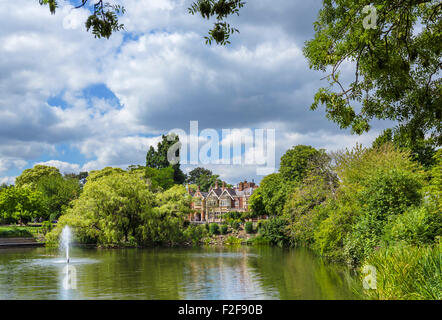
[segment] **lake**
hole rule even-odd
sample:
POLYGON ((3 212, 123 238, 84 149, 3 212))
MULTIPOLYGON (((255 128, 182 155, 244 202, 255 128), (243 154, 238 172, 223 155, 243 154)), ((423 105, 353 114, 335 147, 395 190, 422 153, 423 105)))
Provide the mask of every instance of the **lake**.
POLYGON ((168 248, 148 249, 95 249, 73 248, 71 252, 71 259, 68 267, 62 253, 57 250, 42 248, 22 248, 0 249, 0 299, 190 299, 352 299, 359 299, 356 293, 361 287, 360 280, 353 271, 342 265, 329 263, 319 258, 307 249, 286 249, 271 247, 254 247, 241 246, 235 247, 168 248))

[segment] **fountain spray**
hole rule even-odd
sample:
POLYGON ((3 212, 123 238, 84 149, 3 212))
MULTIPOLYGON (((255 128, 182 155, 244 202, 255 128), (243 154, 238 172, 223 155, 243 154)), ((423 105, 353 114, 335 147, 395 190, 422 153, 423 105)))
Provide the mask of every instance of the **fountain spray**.
POLYGON ((69 264, 70 259, 69 252, 70 244, 72 235, 71 230, 69 226, 65 226, 62 231, 61 236, 61 246, 64 250, 65 248, 66 260, 67 264, 69 264))

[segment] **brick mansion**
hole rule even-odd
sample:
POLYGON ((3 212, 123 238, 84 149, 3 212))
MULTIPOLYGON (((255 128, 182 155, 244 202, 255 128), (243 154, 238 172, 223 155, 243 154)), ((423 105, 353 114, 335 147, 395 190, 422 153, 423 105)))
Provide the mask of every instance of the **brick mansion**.
POLYGON ((245 181, 239 183, 235 188, 226 188, 224 181, 221 186, 216 182, 214 187, 211 187, 208 192, 201 192, 198 186, 196 190, 187 189, 192 197, 191 207, 194 211, 189 216, 189 221, 206 222, 222 222, 222 214, 232 211, 244 212, 248 211, 248 202, 250 197, 258 187, 254 182, 249 182, 245 181))

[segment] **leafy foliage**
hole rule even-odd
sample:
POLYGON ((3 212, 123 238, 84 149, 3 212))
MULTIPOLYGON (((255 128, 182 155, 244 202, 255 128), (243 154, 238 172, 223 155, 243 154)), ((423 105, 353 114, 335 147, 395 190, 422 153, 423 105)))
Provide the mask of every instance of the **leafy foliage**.
POLYGON ((42 200, 46 207, 50 216, 50 220, 56 220, 68 207, 71 201, 78 198, 81 192, 81 187, 78 180, 71 178, 64 178, 60 176, 52 175, 54 176, 45 176, 39 179, 36 184, 36 188, 41 194, 42 200))
POLYGON ((171 166, 174 170, 174 174, 173 178, 176 184, 180 184, 184 183, 186 177, 180 168, 179 160, 180 152, 180 145, 179 138, 176 134, 175 136, 171 135, 167 136, 163 135, 162 137, 162 141, 158 143, 156 151, 151 145, 148 151, 146 156, 146 175, 149 176, 149 171, 147 168, 162 169, 167 168, 171 166), (168 160, 176 160, 176 164, 171 162, 168 160))
POLYGON ((238 29, 232 27, 224 20, 229 16, 234 14, 239 15, 239 10, 244 6, 245 2, 241 0, 199 0, 194 2, 189 9, 190 14, 194 15, 199 13, 203 19, 209 19, 212 17, 216 17, 216 21, 213 28, 209 31, 209 35, 205 37, 206 41, 206 44, 211 44, 213 40, 220 45, 230 44, 229 37, 235 33, 239 33, 238 29))
POLYGON ((21 175, 16 178, 15 186, 20 187, 25 187, 36 188, 38 182, 41 178, 46 177, 56 177, 61 178, 62 176, 57 168, 43 165, 36 165, 31 169, 27 169, 23 171, 21 175))
POLYGON ((363 13, 364 7, 371 4, 370 1, 357 1, 338 0, 334 1, 324 1, 317 20, 314 25, 315 37, 306 43, 304 54, 309 61, 311 68, 325 72, 329 71, 326 78, 331 87, 318 89, 311 108, 316 109, 321 104, 325 105, 327 117, 343 128, 351 127, 353 131, 359 134, 369 130, 371 119, 390 119, 398 122, 400 130, 407 133, 412 140, 416 137, 422 137, 427 133, 431 135, 437 145, 442 144, 441 131, 442 102, 440 73, 441 69, 442 39, 441 29, 442 7, 439 1, 377 1, 374 6, 377 17, 377 23, 375 29, 364 29, 363 21, 367 15, 363 13), (339 77, 345 61, 351 61, 355 67, 354 78, 348 85, 339 77))
POLYGON ((309 169, 310 162, 311 164, 314 158, 319 156, 321 152, 310 146, 301 145, 297 145, 287 151, 281 158, 280 168, 279 170, 284 179, 288 181, 293 181, 300 182, 304 177, 309 169))
MULTIPOLYGON (((118 17, 125 13, 125 8, 119 5, 114 5, 108 2, 104 2, 103 0, 95 0, 93 6, 93 13, 88 18, 85 24, 87 31, 92 30, 92 34, 97 38, 109 38, 113 33, 124 29, 124 25, 119 23, 118 17)), ((48 5, 50 10, 51 14, 55 14, 58 4, 58 0, 39 0, 40 5, 48 5)), ((86 0, 80 0, 80 4, 75 7, 77 9, 85 6, 92 1, 86 0)))
POLYGON ((40 192, 27 188, 12 187, 5 188, 0 191, 0 220, 4 223, 18 223, 25 224, 37 218, 47 218, 47 210, 42 199, 40 192))
POLYGON ((197 167, 189 172, 187 175, 186 179, 186 183, 193 184, 194 184, 200 187, 200 190, 204 192, 208 192, 211 186, 214 186, 217 181, 219 185, 223 182, 219 179, 219 175, 214 175, 211 170, 206 169, 201 167, 197 167))

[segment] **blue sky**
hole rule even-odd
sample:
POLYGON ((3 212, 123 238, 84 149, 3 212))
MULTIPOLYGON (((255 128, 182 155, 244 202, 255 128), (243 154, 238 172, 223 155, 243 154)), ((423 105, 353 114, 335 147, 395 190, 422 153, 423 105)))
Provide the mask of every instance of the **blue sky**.
MULTIPOLYGON (((17 0, 4 3, 0 8, 0 38, 2 45, 0 49, 0 182, 12 183, 22 170, 41 163, 57 166, 63 172, 100 169, 106 166, 125 167, 132 164, 144 164, 146 151, 173 127, 189 131, 189 121, 198 120, 200 128, 227 129, 267 128, 276 130, 276 152, 277 164, 284 151, 296 144, 307 144, 332 151, 353 146, 357 142, 367 145, 389 124, 377 122, 368 134, 355 136, 326 120, 323 108, 312 112, 309 108, 316 90, 326 83, 320 80, 324 74, 310 70, 302 52, 303 43, 313 36, 313 23, 322 1, 253 0, 247 3, 240 16, 232 19, 232 24, 239 28, 241 33, 232 37, 232 45, 226 47, 206 46, 203 38, 211 26, 209 22, 186 13, 191 0, 131 0, 113 1, 124 5, 127 11, 121 22, 125 24, 126 31, 114 35, 108 40, 95 38, 83 28, 88 14, 87 8, 73 10, 69 3, 61 1, 57 15, 50 15, 48 8, 39 6, 38 1, 17 0)), ((238 167, 209 165, 212 170, 231 184, 244 179, 260 181, 254 166, 238 167)), ((353 74, 352 64, 348 64, 344 73, 353 74)))

